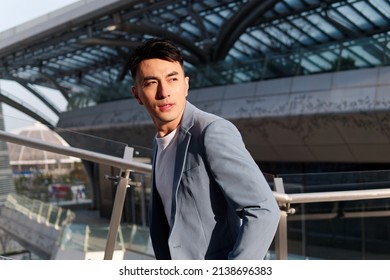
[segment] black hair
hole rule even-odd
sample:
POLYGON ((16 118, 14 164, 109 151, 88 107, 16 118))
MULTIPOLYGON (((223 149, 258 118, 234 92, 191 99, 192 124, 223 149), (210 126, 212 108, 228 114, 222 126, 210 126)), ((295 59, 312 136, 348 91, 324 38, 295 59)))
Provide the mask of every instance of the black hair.
POLYGON ((183 58, 181 52, 173 42, 165 39, 153 38, 155 39, 150 39, 146 41, 139 46, 135 48, 130 58, 130 71, 134 81, 140 64, 143 60, 150 59, 155 59, 155 58, 169 61, 174 62, 179 62, 183 68, 183 58))

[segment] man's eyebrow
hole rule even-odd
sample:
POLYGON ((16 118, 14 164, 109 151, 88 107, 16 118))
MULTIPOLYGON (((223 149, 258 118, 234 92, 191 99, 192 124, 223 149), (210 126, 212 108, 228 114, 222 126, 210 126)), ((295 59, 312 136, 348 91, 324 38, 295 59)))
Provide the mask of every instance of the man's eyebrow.
POLYGON ((145 76, 145 78, 144 76, 142 80, 145 81, 156 79, 158 79, 154 76, 145 76))
POLYGON ((174 76, 180 74, 176 71, 174 71, 170 72, 167 76, 168 77, 174 76))
MULTIPOLYGON (((152 80, 156 80, 159 79, 155 76, 146 76, 141 80, 145 81, 152 80)), ((170 77, 175 76, 179 74, 177 71, 173 71, 169 73, 165 76, 167 77, 170 77)))

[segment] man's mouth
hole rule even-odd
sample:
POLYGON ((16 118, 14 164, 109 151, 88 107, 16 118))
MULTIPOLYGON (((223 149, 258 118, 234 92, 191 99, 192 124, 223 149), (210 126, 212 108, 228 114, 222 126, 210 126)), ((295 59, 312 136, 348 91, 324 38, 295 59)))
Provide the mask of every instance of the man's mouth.
POLYGON ((166 111, 170 110, 173 106, 173 104, 171 103, 167 104, 160 105, 158 106, 160 110, 164 112, 165 111, 166 111))

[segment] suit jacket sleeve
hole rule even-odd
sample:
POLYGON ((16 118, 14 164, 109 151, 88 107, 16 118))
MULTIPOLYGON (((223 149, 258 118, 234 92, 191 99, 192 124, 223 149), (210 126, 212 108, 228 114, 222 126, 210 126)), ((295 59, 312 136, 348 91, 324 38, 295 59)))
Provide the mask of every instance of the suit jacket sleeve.
POLYGON ((240 134, 236 127, 227 120, 221 119, 211 123, 204 132, 204 147, 208 163, 212 173, 216 181, 222 189, 230 206, 235 210, 242 220, 238 238, 233 250, 229 254, 229 259, 255 259, 264 258, 274 237, 279 220, 280 214, 278 205, 268 184, 259 168, 245 147, 240 134))

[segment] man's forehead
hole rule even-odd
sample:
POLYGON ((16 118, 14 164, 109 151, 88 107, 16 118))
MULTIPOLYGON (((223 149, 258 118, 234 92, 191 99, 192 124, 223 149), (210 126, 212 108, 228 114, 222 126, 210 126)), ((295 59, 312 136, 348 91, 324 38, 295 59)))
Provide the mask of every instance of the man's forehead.
POLYGON ((152 79, 166 79, 166 78, 178 75, 179 76, 185 76, 184 71, 179 62, 172 62, 164 60, 158 59, 148 59, 144 60, 140 63, 136 78, 139 82, 152 79))
POLYGON ((146 70, 156 70, 163 71, 161 70, 169 71, 166 69, 177 69, 175 70, 182 69, 182 68, 181 64, 177 61, 171 61, 160 59, 155 58, 151 59, 146 59, 142 61, 141 61, 139 69, 146 70))

